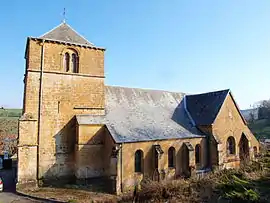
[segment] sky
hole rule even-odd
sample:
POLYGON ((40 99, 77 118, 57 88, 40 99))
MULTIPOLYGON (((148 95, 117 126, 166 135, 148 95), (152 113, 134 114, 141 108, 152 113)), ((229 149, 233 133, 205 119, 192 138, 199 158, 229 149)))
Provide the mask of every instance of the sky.
POLYGON ((225 0, 221 1, 213 0, 136 0, 49 0, 43 1, 25 0, 27 1, 15 0, 11 1, 2 1, 0 9, 0 94, 0 105, 9 108, 21 108, 23 101, 23 79, 25 67, 24 54, 27 36, 38 37, 60 24, 63 19, 63 8, 66 7, 66 22, 78 32, 97 46, 105 47, 105 84, 110 85, 123 86, 191 93, 200 93, 224 89, 231 89, 233 95, 241 109, 249 108, 254 102, 270 98, 270 1, 266 0, 225 0))

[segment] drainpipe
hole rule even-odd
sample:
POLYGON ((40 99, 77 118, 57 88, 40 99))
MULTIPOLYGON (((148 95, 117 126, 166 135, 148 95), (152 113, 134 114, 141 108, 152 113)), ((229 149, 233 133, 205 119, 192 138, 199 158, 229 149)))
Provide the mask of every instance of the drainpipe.
POLYGON ((120 187, 121 185, 121 193, 123 193, 123 175, 122 168, 123 162, 122 161, 123 153, 122 148, 122 144, 120 144, 121 154, 120 164, 121 166, 120 170, 121 176, 120 175, 121 179, 120 185, 121 183, 120 187))
POLYGON ((39 152, 40 148, 39 147, 40 143, 41 123, 41 110, 42 104, 41 106, 42 98, 42 81, 43 77, 44 59, 44 46, 45 40, 42 40, 41 47, 41 63, 40 70, 39 87, 39 96, 38 113, 38 124, 37 141, 37 181, 39 181, 39 152))

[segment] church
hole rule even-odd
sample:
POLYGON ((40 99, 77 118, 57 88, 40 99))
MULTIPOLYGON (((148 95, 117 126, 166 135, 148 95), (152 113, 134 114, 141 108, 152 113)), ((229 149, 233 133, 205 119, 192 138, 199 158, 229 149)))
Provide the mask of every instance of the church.
POLYGON ((232 94, 229 89, 198 94, 188 94, 176 92, 104 85, 104 62, 105 48, 96 46, 78 33, 64 21, 58 26, 39 37, 28 37, 26 42, 23 108, 23 116, 19 119, 18 170, 18 184, 38 184, 62 180, 78 181, 85 180, 98 180, 106 182, 110 191, 119 194, 131 190, 144 179, 160 181, 192 176, 201 171, 226 168, 237 168, 246 161, 254 159, 259 151, 259 143, 248 127, 232 94))

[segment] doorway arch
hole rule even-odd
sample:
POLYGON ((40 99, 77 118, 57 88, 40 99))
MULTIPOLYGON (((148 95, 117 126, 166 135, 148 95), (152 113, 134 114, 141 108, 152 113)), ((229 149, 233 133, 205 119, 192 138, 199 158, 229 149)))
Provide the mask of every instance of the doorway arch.
POLYGON ((246 135, 242 133, 239 144, 239 155, 241 163, 243 163, 249 160, 250 155, 249 154, 249 141, 246 136, 246 135))
POLYGON ((189 153, 190 153, 188 147, 187 148, 186 144, 183 144, 181 148, 181 172, 184 177, 190 177, 190 171, 189 164, 190 166, 189 153))

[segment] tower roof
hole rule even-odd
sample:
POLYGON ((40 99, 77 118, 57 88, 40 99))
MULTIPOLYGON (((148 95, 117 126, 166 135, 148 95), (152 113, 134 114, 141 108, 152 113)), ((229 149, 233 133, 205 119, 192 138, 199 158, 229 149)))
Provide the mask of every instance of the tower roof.
POLYGON ((45 33, 39 37, 28 37, 27 40, 25 53, 25 57, 26 59, 28 49, 28 45, 30 40, 39 41, 43 41, 43 40, 61 44, 70 45, 80 46, 81 47, 93 49, 105 51, 105 48, 95 46, 94 44, 90 42, 85 38, 77 32, 70 26, 66 23, 64 22, 59 25, 48 32, 45 33))
POLYGON ((78 33, 70 26, 66 23, 64 22, 62 23, 48 32, 37 38, 62 42, 75 44, 87 46, 94 47, 94 45, 78 33))

